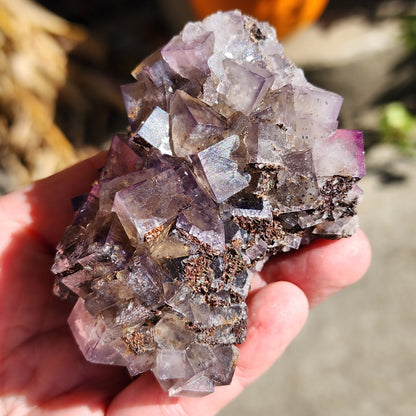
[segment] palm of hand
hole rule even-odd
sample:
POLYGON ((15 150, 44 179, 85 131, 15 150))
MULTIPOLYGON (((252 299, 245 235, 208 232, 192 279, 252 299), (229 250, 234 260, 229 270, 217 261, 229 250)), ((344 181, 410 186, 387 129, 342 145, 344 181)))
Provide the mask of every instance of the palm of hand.
POLYGON ((317 242, 314 247, 270 263, 256 283, 248 299, 250 318, 246 344, 242 344, 239 362, 232 386, 218 388, 214 394, 200 399, 170 399, 157 385, 151 374, 144 375, 131 383, 124 369, 90 364, 85 361, 74 342, 66 321, 72 306, 54 297, 51 292, 53 278, 50 269, 53 259, 55 246, 71 218, 70 197, 87 191, 104 157, 99 156, 50 178, 34 184, 27 190, 8 195, 0 199, 0 228, 1 232, 0 251, 0 415, 33 414, 88 415, 92 414, 133 415, 140 409, 140 415, 178 414, 208 415, 216 412, 270 366, 301 328, 306 319, 309 304, 318 303, 331 294, 361 277, 369 263, 369 246, 361 232, 351 239, 334 243, 317 242), (349 250, 349 257, 343 258, 344 250, 349 250))
POLYGON ((53 279, 50 270, 54 255, 53 245, 49 244, 47 235, 40 233, 35 222, 42 223, 45 219, 37 212, 36 186, 23 194, 8 195, 3 199, 1 224, 0 285, 0 386, 4 399, 0 406, 0 413, 26 414, 31 407, 41 408, 45 411, 66 407, 73 410, 75 414, 82 414, 77 407, 86 405, 91 411, 105 404, 107 400, 129 382, 126 374, 119 368, 92 365, 85 362, 73 340, 66 321, 72 306, 52 295, 51 286, 53 279))

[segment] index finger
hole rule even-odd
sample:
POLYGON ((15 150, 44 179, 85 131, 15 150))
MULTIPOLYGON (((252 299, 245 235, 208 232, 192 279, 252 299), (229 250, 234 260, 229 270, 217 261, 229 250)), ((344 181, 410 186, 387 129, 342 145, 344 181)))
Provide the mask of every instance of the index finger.
POLYGON ((99 170, 104 164, 107 152, 102 152, 54 175, 33 183, 27 187, 4 196, 0 200, 0 212, 2 212, 2 221, 7 224, 16 224, 20 231, 26 231, 37 237, 38 241, 44 244, 47 248, 54 250, 62 235, 66 226, 70 224, 74 213, 71 204, 71 199, 89 191, 93 182, 99 176, 99 170))
POLYGON ((312 307, 322 302, 327 298, 341 289, 354 283, 364 275, 370 264, 371 252, 369 243, 364 233, 360 229, 351 237, 334 241, 326 240, 318 240, 303 248, 298 251, 277 255, 268 261, 260 274, 266 283, 278 281, 286 281, 296 284, 306 295, 310 305, 312 307))

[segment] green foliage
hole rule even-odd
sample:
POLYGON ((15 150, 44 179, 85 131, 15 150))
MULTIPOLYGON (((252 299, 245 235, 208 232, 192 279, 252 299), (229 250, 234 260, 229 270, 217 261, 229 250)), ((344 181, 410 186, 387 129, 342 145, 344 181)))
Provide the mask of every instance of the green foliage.
POLYGON ((406 46, 412 51, 416 52, 416 15, 407 15, 403 17, 403 26, 404 38, 406 46))
POLYGON ((383 113, 380 119, 380 132, 382 141, 396 144, 405 154, 409 155, 416 156, 416 117, 409 113, 404 104, 400 102, 392 102, 385 106, 383 113))

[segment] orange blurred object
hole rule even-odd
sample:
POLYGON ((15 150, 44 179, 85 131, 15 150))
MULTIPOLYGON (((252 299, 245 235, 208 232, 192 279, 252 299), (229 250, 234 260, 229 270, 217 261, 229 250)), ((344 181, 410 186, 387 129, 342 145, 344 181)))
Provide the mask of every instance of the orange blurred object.
POLYGON ((245 14, 251 15, 261 21, 267 21, 275 27, 279 39, 283 37, 295 29, 303 26, 307 26, 319 18, 327 5, 329 0, 190 0, 191 5, 198 18, 201 19, 219 10, 225 11, 228 10, 239 9, 245 14))

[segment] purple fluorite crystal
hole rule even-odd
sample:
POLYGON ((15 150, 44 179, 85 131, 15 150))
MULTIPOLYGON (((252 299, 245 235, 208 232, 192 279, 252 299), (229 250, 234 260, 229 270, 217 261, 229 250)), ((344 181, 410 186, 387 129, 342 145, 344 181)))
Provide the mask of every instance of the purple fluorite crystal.
POLYGON ((88 361, 125 366, 132 376, 151 370, 169 395, 201 396, 212 392, 215 385, 230 384, 238 356, 236 345, 245 340, 247 316, 246 299, 253 270, 258 270, 270 255, 295 249, 317 238, 339 238, 352 235, 357 225, 355 208, 362 194, 356 183, 365 173, 362 135, 359 131, 337 130, 337 119, 342 97, 315 87, 306 81, 301 70, 288 61, 270 26, 236 12, 216 13, 199 23, 190 23, 160 51, 149 57, 132 72, 137 82, 123 86, 122 90, 130 124, 129 134, 115 136, 99 181, 87 196, 77 200, 79 207, 58 248, 53 270, 56 275, 55 292, 63 297, 79 298, 68 321, 80 348, 88 361))

